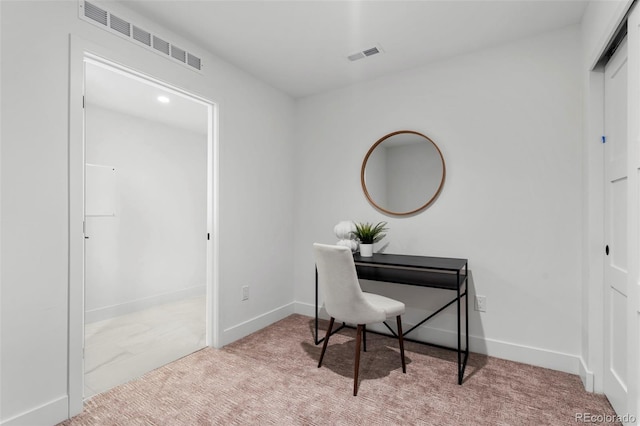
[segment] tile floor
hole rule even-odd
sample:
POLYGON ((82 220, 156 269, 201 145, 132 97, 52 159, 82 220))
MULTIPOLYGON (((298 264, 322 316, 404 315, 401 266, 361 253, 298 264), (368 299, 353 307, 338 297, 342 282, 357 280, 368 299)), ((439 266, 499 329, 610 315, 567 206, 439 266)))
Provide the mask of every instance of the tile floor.
POLYGON ((163 305, 134 313, 85 325, 85 399, 131 380, 159 367, 205 347, 205 295, 163 305))

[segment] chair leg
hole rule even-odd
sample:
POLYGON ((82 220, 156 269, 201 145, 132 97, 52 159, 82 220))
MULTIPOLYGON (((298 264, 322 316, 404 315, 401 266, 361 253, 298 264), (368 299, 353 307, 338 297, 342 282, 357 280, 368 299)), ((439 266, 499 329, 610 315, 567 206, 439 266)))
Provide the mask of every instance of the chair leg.
POLYGON ((404 349, 404 342, 402 328, 401 320, 401 316, 399 314, 397 317, 397 323, 398 335, 401 358, 402 366, 403 373, 406 373, 406 367, 404 349))
POLYGON ((363 327, 363 351, 365 352, 367 351, 366 336, 366 324, 364 324, 363 327))
POLYGON ((354 386, 353 395, 356 396, 358 389, 358 378, 360 358, 361 342, 363 331, 363 325, 358 325, 357 328, 356 343, 355 354, 354 377, 354 386))
POLYGON ((325 337, 318 365, 318 368, 320 368, 322 364, 323 358, 325 354, 329 339, 334 323, 335 319, 331 316, 330 321, 325 337))

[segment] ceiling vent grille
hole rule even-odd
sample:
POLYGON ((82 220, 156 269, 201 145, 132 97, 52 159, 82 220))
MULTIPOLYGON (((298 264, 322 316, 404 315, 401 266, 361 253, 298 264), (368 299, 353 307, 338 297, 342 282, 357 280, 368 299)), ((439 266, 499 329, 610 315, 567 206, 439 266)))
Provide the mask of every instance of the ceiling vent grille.
POLYGON ((376 47, 374 47, 363 51, 362 53, 366 56, 371 56, 380 53, 380 50, 376 47))
POLYGON ((186 62, 186 52, 183 50, 177 47, 172 45, 171 48, 171 56, 175 59, 180 61, 184 63, 186 62))
POLYGON ((86 2, 85 7, 85 11, 84 16, 94 21, 106 26, 107 25, 108 13, 104 10, 90 3, 86 2))
POLYGON ((189 53, 187 53, 187 64, 197 69, 200 69, 201 67, 201 59, 189 53))
POLYGON ((133 24, 133 29, 132 36, 135 40, 146 45, 147 46, 151 46, 151 35, 149 32, 145 31, 134 25, 133 24))
POLYGON ((351 62, 361 59, 375 55, 381 53, 383 53, 383 51, 379 46, 375 46, 370 48, 369 48, 352 54, 347 57, 351 62))
POLYGON ((121 36, 139 45, 142 45, 173 60, 177 61, 187 66, 188 68, 202 71, 202 60, 197 56, 180 48, 173 45, 168 41, 141 28, 87 1, 79 0, 80 8, 80 15, 81 19, 101 27, 108 31, 121 36))
POLYGON ((170 43, 156 36, 153 36, 153 48, 163 53, 168 55, 170 51, 170 43))
POLYGON ((110 27, 114 30, 128 37, 131 35, 131 24, 128 22, 114 15, 111 15, 110 23, 110 27))

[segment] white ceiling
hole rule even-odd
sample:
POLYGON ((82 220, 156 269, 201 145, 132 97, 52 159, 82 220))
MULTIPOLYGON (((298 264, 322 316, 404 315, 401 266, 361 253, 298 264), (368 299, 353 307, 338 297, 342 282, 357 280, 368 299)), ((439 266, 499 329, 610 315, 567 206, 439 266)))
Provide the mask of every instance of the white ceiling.
POLYGON ((135 77, 88 61, 85 66, 85 92, 86 102, 89 107, 94 105, 127 114, 206 135, 208 128, 208 110, 206 105, 156 84, 135 77), (169 103, 162 103, 157 100, 160 95, 169 98, 169 103))
POLYGON ((304 0, 274 1, 170 0, 160 1, 122 0, 121 3, 174 32, 192 40, 205 49, 296 98, 314 94, 422 65, 442 59, 579 23, 587 4, 586 0, 527 0, 475 1, 441 0, 403 1, 399 0, 377 1, 312 1, 304 0), (379 45, 385 53, 352 62, 348 61, 347 55, 379 45))
MULTIPOLYGON (((578 23, 586 7, 586 0, 546 0, 404 1, 398 0, 376 1, 291 1, 155 0, 141 1, 121 0, 126 6, 179 34, 295 98, 303 97, 426 64, 434 61, 578 23), (348 55, 375 45, 383 49, 384 53, 352 62, 347 59, 348 55)), ((94 64, 88 63, 86 78, 88 103, 203 133, 207 128, 207 110, 203 105, 162 88, 94 64), (172 99, 169 104, 158 104, 157 97, 163 93, 172 99)))

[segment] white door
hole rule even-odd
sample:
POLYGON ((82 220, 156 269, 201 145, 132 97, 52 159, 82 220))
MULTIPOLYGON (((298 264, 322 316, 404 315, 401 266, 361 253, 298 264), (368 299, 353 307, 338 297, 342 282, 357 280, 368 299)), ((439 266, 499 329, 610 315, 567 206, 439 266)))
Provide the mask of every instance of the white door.
POLYGON ((627 412, 627 235, 627 44, 625 39, 605 67, 605 142, 604 146, 605 194, 605 296, 604 305, 605 317, 604 331, 605 355, 604 392, 618 414, 623 414, 627 412))

